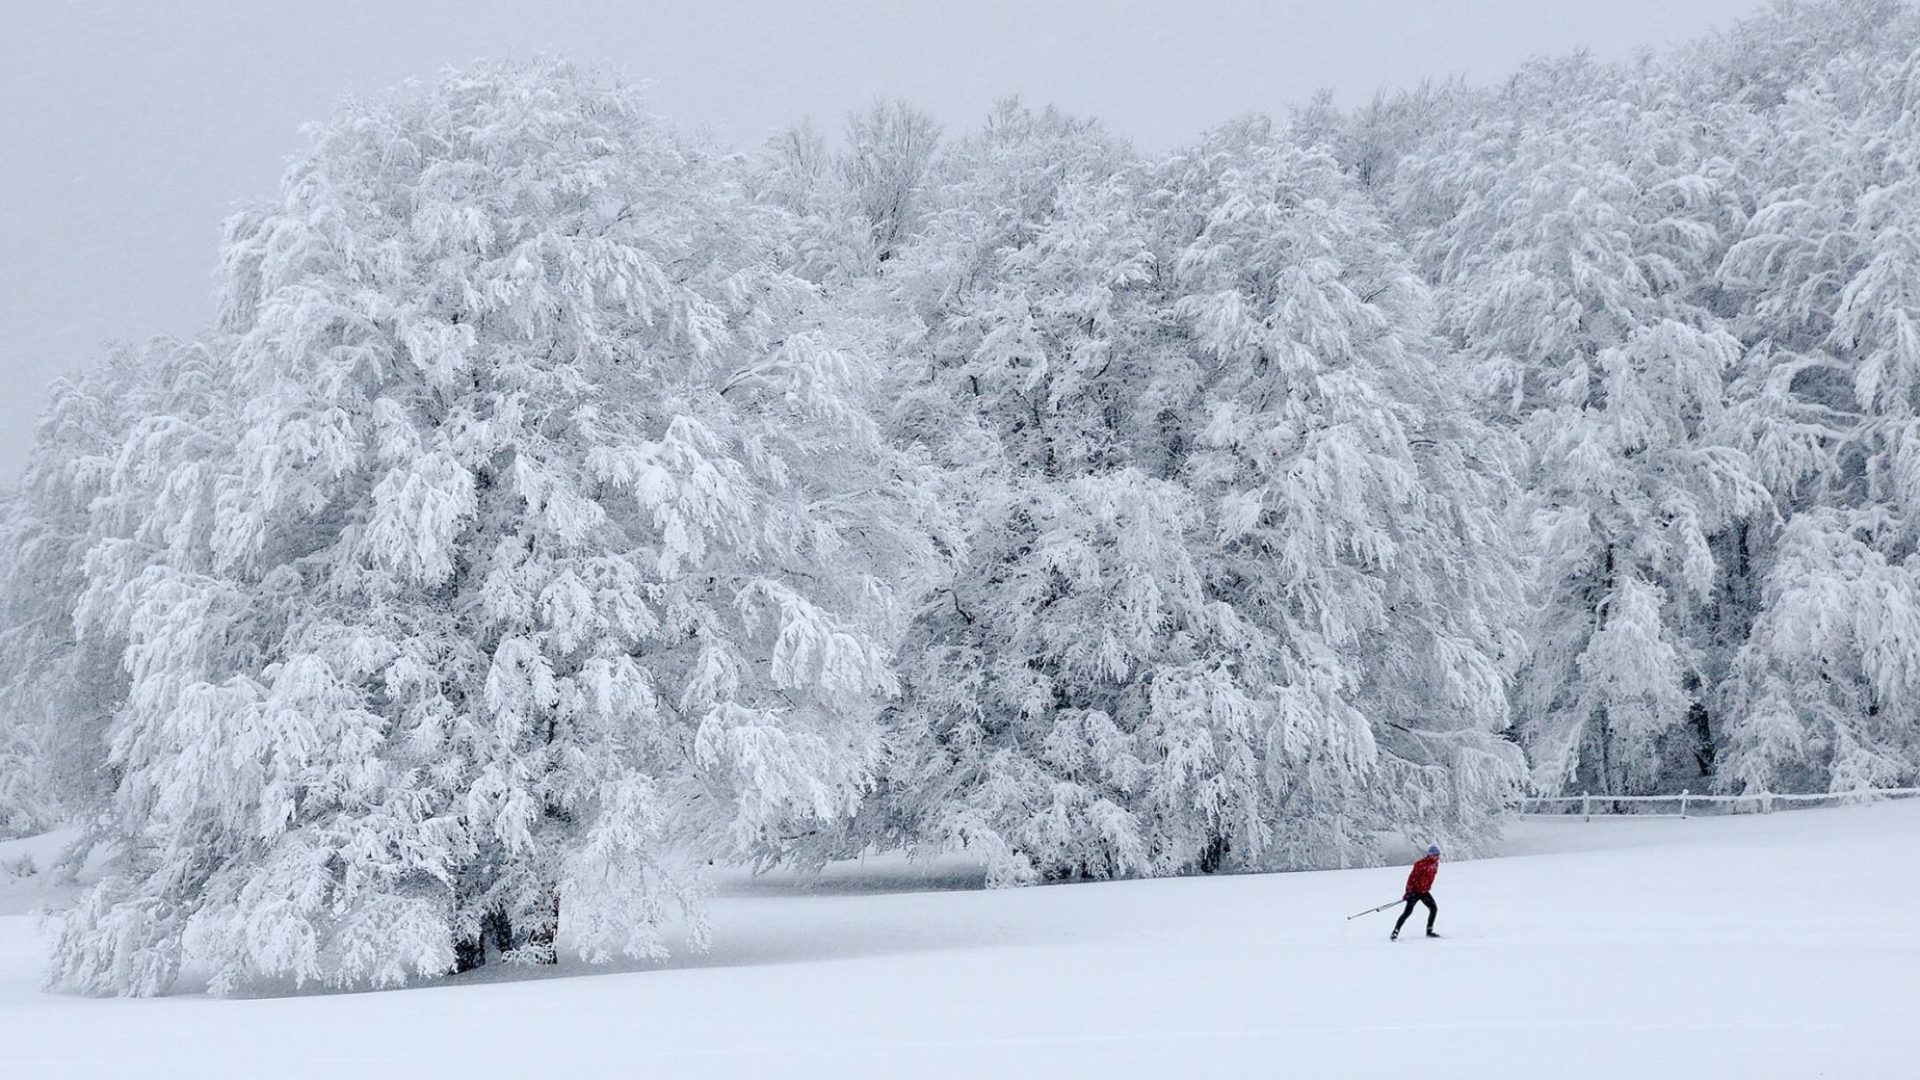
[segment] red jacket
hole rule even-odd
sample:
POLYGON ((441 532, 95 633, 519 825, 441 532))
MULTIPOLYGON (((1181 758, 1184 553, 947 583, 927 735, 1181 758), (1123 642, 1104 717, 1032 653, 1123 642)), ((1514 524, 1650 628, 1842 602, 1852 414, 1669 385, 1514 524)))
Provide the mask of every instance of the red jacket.
POLYGON ((1412 868, 1407 881, 1406 890, 1407 894, 1423 893, 1429 891, 1437 873, 1439 862, 1438 856, 1428 855, 1416 862, 1412 868))

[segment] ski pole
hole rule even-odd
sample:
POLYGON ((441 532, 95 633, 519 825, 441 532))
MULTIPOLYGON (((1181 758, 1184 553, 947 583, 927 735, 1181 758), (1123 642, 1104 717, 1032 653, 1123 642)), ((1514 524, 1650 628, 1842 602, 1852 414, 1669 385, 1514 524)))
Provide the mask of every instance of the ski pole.
POLYGON ((1374 913, 1391 908, 1403 902, 1403 900, 1395 900, 1374 908, 1371 908, 1347 917, 1347 921, 1350 921, 1361 916, 1374 913))

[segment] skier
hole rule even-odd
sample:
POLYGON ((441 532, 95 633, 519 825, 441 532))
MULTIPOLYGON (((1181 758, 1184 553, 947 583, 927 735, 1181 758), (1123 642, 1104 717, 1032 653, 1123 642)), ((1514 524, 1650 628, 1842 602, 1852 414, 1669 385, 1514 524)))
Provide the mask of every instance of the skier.
POLYGON ((1433 928, 1437 914, 1437 906, 1430 892, 1431 886, 1438 870, 1440 851, 1437 845, 1430 845, 1425 856, 1415 863, 1409 875, 1404 896, 1405 906, 1390 936, 1390 940, 1397 940, 1400 930, 1418 903, 1424 903, 1428 909, 1426 933, 1427 937, 1439 937, 1433 928))

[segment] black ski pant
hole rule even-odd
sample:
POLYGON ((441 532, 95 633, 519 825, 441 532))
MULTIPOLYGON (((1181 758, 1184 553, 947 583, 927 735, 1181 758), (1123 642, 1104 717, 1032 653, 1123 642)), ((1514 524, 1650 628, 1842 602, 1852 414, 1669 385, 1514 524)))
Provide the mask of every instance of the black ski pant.
POLYGON ((1394 927, 1394 932, 1397 934, 1414 910, 1416 905, 1424 903, 1428 909, 1427 920, 1427 930, 1432 932, 1437 914, 1437 905, 1429 892, 1419 892, 1407 895, 1405 906, 1394 927))

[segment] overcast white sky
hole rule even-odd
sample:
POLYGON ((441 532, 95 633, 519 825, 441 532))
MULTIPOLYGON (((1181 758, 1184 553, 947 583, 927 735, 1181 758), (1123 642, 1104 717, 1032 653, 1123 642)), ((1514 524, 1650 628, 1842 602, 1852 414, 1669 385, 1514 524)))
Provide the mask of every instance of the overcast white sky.
POLYGON ((905 96, 963 129, 1006 93, 1097 116, 1145 149, 1165 149, 1242 112, 1281 110, 1328 86, 1345 102, 1432 76, 1495 81, 1529 56, 1587 46, 1606 58, 1700 35, 1762 7, 1765 0, 942 0, 719 0, 671 2, 447 0, 119 0, 0 0, 0 388, 0 476, 16 472, 50 379, 98 354, 104 342, 192 332, 205 318, 220 220, 238 203, 270 195, 301 123, 327 114, 338 100, 482 56, 518 56, 543 50, 614 64, 654 81, 658 112, 745 146, 808 114, 828 127, 875 95, 905 96))

